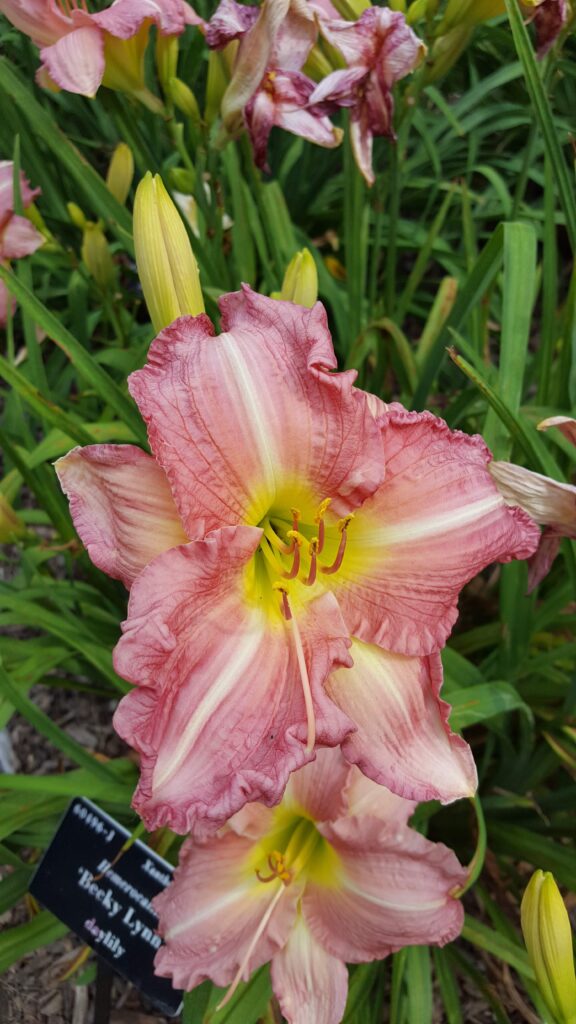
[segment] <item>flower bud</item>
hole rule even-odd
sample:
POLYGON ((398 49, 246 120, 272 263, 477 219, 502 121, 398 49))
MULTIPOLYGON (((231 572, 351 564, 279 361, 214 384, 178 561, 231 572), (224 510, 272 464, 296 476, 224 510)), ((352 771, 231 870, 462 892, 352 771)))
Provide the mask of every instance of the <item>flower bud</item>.
POLYGON ((304 248, 294 256, 288 265, 284 277, 281 291, 279 297, 284 300, 293 302, 306 307, 311 308, 318 299, 318 277, 315 262, 309 250, 304 248))
MULTIPOLYGON (((225 66, 225 54, 212 49, 208 57, 208 71, 206 89, 206 96, 204 116, 206 122, 210 127, 219 116, 222 100, 228 86, 229 78, 225 66)), ((233 48, 237 49, 237 42, 228 45, 225 49, 233 48)))
POLYGON ((68 214, 73 224, 82 231, 86 224, 86 218, 80 207, 75 202, 68 202, 66 205, 68 214))
POLYGON ((551 1014, 561 1024, 576 1024, 576 984, 570 923, 566 908, 552 874, 538 869, 533 875, 525 891, 521 906, 521 925, 530 961, 534 970, 539 990, 551 1014))
POLYGON ((171 188, 183 194, 192 195, 195 187, 196 177, 192 171, 186 168, 178 167, 169 169, 169 179, 171 188))
POLYGON ((134 237, 137 267, 145 299, 154 328, 159 331, 179 317, 186 314, 197 315, 205 310, 200 285, 198 268, 184 224, 159 175, 153 176, 149 171, 139 185, 136 194, 134 208, 134 237))
POLYGON ((177 73, 177 69, 179 46, 178 37, 174 35, 163 35, 158 32, 156 40, 155 55, 158 77, 164 92, 168 93, 171 79, 175 77, 177 73))
POLYGON ((178 110, 191 120, 194 127, 199 127, 201 118, 197 101, 191 89, 180 79, 173 77, 169 83, 169 94, 174 104, 178 110))
POLYGON ((369 0, 332 0, 333 5, 344 20, 357 20, 364 11, 372 6, 369 0))
POLYGON ((122 205, 126 202, 134 175, 134 160, 132 152, 127 144, 120 142, 115 149, 110 162, 106 178, 106 183, 109 190, 122 205))
POLYGON ((87 221, 84 228, 81 250, 82 258, 90 274, 94 279, 101 290, 105 291, 109 290, 114 281, 115 275, 115 268, 105 235, 100 224, 87 221))
POLYGON ((0 543, 10 543, 26 534, 27 530, 25 525, 16 513, 4 495, 0 492, 0 543))

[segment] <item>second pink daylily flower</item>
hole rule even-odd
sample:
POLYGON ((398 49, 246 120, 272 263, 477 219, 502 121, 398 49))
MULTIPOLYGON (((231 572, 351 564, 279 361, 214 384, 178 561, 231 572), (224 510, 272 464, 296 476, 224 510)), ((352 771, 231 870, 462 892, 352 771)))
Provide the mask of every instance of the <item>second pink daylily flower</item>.
POLYGON ((101 84, 117 89, 136 92, 144 91, 144 57, 150 26, 154 23, 161 35, 180 35, 188 24, 198 24, 200 20, 186 0, 116 0, 104 10, 90 14, 88 0, 0 0, 0 10, 16 28, 28 35, 39 48, 42 62, 38 75, 41 85, 54 85, 71 92, 93 97, 101 84))
MULTIPOLYGON (((44 243, 44 238, 27 218, 14 214, 14 165, 12 161, 0 161, 0 263, 7 263, 13 259, 18 259, 33 253, 44 243)), ((40 193, 40 188, 32 189, 24 174, 20 171, 20 192, 23 208, 27 208, 40 193)), ((12 311, 15 306, 15 300, 11 299, 4 283, 0 280, 0 326, 6 322, 9 307, 12 311)))
POLYGON ((223 333, 216 337, 207 316, 183 317, 164 330, 151 346, 147 366, 131 376, 129 386, 148 425, 153 458, 134 446, 97 445, 75 450, 56 464, 78 530, 94 563, 131 587, 128 618, 114 657, 117 671, 137 687, 122 700, 115 717, 116 730, 141 753, 141 778, 134 803, 150 828, 166 824, 180 832, 218 826, 248 801, 279 802, 290 773, 313 758, 317 746, 337 746, 370 777, 407 798, 453 800, 475 790, 475 770, 468 746, 447 728, 448 707, 438 698, 442 679, 438 653, 456 620, 459 589, 489 562, 531 555, 538 541, 538 529, 521 509, 509 509, 487 471, 491 456, 481 439, 450 431, 440 419, 382 403, 354 387, 354 372, 338 373, 323 306, 309 309, 263 297, 246 288, 220 299, 223 333))
POLYGON ((176 987, 190 990, 208 977, 221 986, 232 985, 220 1006, 225 1005, 241 979, 247 980, 253 971, 270 960, 272 986, 287 1024, 339 1024, 344 1014, 348 987, 346 964, 380 959, 407 945, 445 945, 460 933, 465 915, 456 894, 468 876, 452 851, 442 844, 431 842, 406 825, 416 806, 369 781, 347 765, 337 750, 320 751, 317 761, 291 776, 282 804, 274 811, 260 804, 248 804, 219 834, 206 844, 184 843, 173 883, 154 901, 164 944, 156 955, 155 972, 171 979, 176 987))

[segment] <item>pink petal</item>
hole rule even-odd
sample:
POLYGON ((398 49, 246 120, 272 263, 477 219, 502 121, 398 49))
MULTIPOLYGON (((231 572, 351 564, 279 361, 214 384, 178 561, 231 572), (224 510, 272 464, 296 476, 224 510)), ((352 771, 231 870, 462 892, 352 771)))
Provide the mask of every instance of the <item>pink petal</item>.
POLYGON ((543 431, 555 426, 573 445, 576 445, 576 419, 566 416, 556 416, 545 419, 537 424, 537 429, 543 431))
POLYGON ((237 134, 243 127, 243 111, 259 86, 269 63, 276 38, 290 7, 290 0, 274 0, 274 3, 265 3, 259 9, 259 15, 252 28, 242 38, 235 63, 232 78, 222 100, 221 111, 224 126, 230 134, 237 134))
POLYGON ((468 744, 448 728, 450 707, 438 697, 443 679, 439 654, 428 658, 407 657, 391 654, 378 647, 354 640, 351 649, 354 668, 334 671, 326 682, 326 691, 358 728, 345 740, 342 748, 346 759, 359 766, 363 773, 401 797, 418 801, 436 800, 446 803, 474 794, 477 784, 475 764, 468 744))
POLYGON ((559 482, 551 478, 510 463, 497 461, 490 464, 490 472, 500 493, 508 505, 519 506, 538 523, 553 526, 558 534, 570 537, 576 537, 576 487, 559 482))
POLYGON ((354 68, 349 68, 335 71, 326 76, 321 82, 316 85, 309 100, 313 104, 326 103, 341 107, 355 106, 359 101, 361 88, 368 76, 368 69, 361 66, 354 68))
POLYGON ((343 962, 327 953, 312 934, 299 914, 296 923, 292 929, 287 944, 273 957, 271 970, 272 988, 279 1002, 281 1011, 288 1024, 339 1024, 344 1015, 348 988, 348 973, 343 962))
MULTIPOLYGON (((248 526, 215 531, 202 540, 167 552, 150 564, 132 585, 128 617, 114 657, 118 673, 139 686, 120 702, 113 724, 122 737, 141 753, 141 779, 133 802, 151 830, 165 824, 179 832, 214 830, 247 802, 259 800, 270 806, 281 799, 289 774, 314 756, 306 748, 308 736, 307 720, 297 656, 290 626, 246 599, 246 567, 261 540, 261 531, 248 526)), ((315 712, 317 744, 337 746, 353 726, 325 695, 322 685, 333 665, 349 663, 346 630, 332 595, 325 594, 302 609, 298 617, 315 712)))
POLYGON ((368 816, 378 818, 389 826, 396 825, 406 826, 417 806, 417 802, 405 799, 393 793, 383 785, 375 783, 360 771, 357 767, 353 766, 350 771, 346 794, 347 810, 347 817, 368 816))
POLYGON ((14 314, 16 307, 16 301, 9 293, 3 281, 0 281, 0 326, 3 326, 7 323, 8 311, 9 307, 12 315, 14 314))
MULTIPOLYGON (((14 166, 12 161, 0 161, 0 227, 4 224, 10 214, 14 213, 13 181, 14 166)), ((20 171, 20 190, 23 207, 26 208, 41 192, 40 188, 32 189, 24 173, 20 171)))
POLYGON ((275 83, 275 102, 276 106, 275 123, 278 127, 302 137, 315 144, 331 148, 340 144, 341 137, 327 117, 313 109, 305 109, 315 85, 303 75, 293 72, 289 73, 278 73, 275 83))
POLYGON ((151 457, 133 445, 96 445, 74 449, 56 463, 56 470, 62 486, 69 499, 74 524, 94 564, 114 578, 121 579, 128 589, 146 565, 163 552, 187 541, 164 474, 151 457))
POLYGON ((372 166, 373 136, 369 121, 368 110, 365 104, 362 104, 354 113, 350 120, 350 139, 355 160, 359 169, 369 186, 374 184, 375 178, 372 166))
POLYGON ((41 49, 40 53, 43 63, 54 82, 62 89, 90 97, 95 95, 101 83, 104 71, 104 48, 102 31, 95 26, 84 25, 65 35, 52 45, 41 49))
POLYGON ((38 47, 48 45, 54 42, 65 32, 69 30, 70 21, 52 0, 7 0, 0 0, 0 12, 20 31, 31 38, 38 47))
POLYGON ((547 529, 543 531, 540 543, 536 552, 529 561, 527 593, 531 593, 547 575, 559 551, 561 540, 561 536, 552 529, 547 529))
POLYGON ((333 847, 340 859, 339 885, 324 886, 309 881, 302 900, 302 910, 306 923, 321 946, 335 957, 346 962, 361 962, 381 958, 405 946, 425 944, 443 945, 455 938, 461 930, 464 916, 462 905, 449 894, 466 880, 466 873, 451 850, 441 844, 431 842, 411 829, 396 823, 388 825, 371 818, 350 818, 331 824, 321 824, 318 829, 333 847))
POLYGON ((233 0, 222 0, 207 25, 206 38, 207 45, 211 48, 218 49, 222 48, 230 42, 241 37, 252 28, 259 15, 259 7, 237 3, 233 0))
POLYGON ((129 39, 138 32, 145 20, 153 22, 158 28, 161 34, 178 35, 184 31, 187 19, 185 15, 185 4, 180 0, 114 0, 113 4, 104 10, 91 16, 91 21, 101 29, 120 39, 129 39))
POLYGON ((488 470, 491 455, 480 437, 449 430, 445 423, 429 413, 412 413, 390 407, 387 417, 382 417, 382 435, 386 460, 386 480, 373 497, 367 500, 349 527, 349 543, 342 568, 333 583, 351 634, 398 654, 425 655, 442 647, 458 615, 457 602, 461 587, 491 562, 530 557, 537 545, 540 531, 522 509, 509 509, 497 490, 488 470))
POLYGON ((268 173, 270 169, 267 163, 267 149, 269 137, 275 122, 276 109, 273 97, 267 89, 259 88, 246 107, 244 113, 246 125, 253 149, 255 165, 268 173))
POLYGON ((346 784, 351 774, 350 766, 346 761, 339 749, 330 748, 318 750, 315 760, 291 775, 285 793, 283 804, 289 807, 293 805, 304 810, 311 819, 318 821, 331 821, 343 815, 347 808, 346 784))
POLYGON ((160 334, 150 349, 148 366, 132 375, 128 384, 148 425, 151 447, 168 477, 187 532, 193 537, 220 526, 241 522, 258 524, 272 507, 310 506, 330 495, 335 515, 344 515, 375 490, 384 474, 380 434, 362 392, 353 388, 354 373, 329 373, 336 365, 324 310, 319 304, 312 310, 259 296, 246 287, 243 292, 225 296, 221 301, 223 335, 214 338, 207 317, 182 317, 160 334))
POLYGON ((0 230, 0 260, 21 258, 31 254, 44 244, 45 239, 27 219, 16 215, 12 215, 3 230, 0 230))
MULTIPOLYGON (((245 957, 254 936, 281 883, 265 884, 257 879, 251 858, 252 842, 228 831, 203 845, 196 845, 189 839, 182 848, 174 879, 170 886, 154 900, 154 907, 159 915, 159 931, 165 942, 156 955, 155 974, 172 978, 174 987, 189 990, 209 977, 218 986, 229 985, 245 957)), ((269 960, 286 942, 294 919, 301 888, 294 884, 285 887, 265 929, 246 965, 246 976, 269 960)))

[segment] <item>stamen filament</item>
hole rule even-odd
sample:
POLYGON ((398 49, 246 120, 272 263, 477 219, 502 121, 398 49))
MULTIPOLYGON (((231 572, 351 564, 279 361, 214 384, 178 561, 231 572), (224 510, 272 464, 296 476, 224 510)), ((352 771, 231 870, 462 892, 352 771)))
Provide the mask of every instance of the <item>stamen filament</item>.
POLYGON ((322 552, 325 540, 325 531, 324 516, 332 500, 331 498, 326 498, 321 502, 314 520, 315 523, 318 527, 318 555, 322 552))
POLYGON ((289 621, 293 618, 288 599, 288 591, 280 582, 276 582, 272 584, 272 588, 281 594, 282 606, 282 610, 285 620, 289 621))
POLYGON ((263 528, 266 537, 272 546, 278 550, 282 554, 288 555, 293 553, 294 545, 293 541, 289 547, 280 539, 269 521, 267 521, 263 528))
POLYGON ((310 567, 308 577, 303 581, 306 586, 311 586, 316 582, 317 565, 318 538, 315 537, 310 541, 308 550, 310 558, 310 567))
POLYGON ((260 544, 260 549, 264 556, 276 575, 283 573, 284 569, 283 565, 275 555, 269 545, 265 542, 260 544))
POLYGON ((292 539, 293 549, 293 563, 290 571, 283 572, 283 577, 286 579, 293 579, 297 577, 300 569, 300 549, 302 542, 300 535, 295 531, 288 531, 287 536, 292 539))
POLYGON ((316 733, 314 708, 308 672, 300 632, 295 618, 291 615, 290 621, 301 679, 307 717, 307 726, 308 730, 306 748, 306 752, 309 753, 314 749, 316 733))
POLYGON ((251 941, 234 978, 227 992, 215 1009, 217 1013, 221 1009, 230 1001, 236 990, 242 978, 247 965, 257 944, 267 925, 278 902, 285 890, 285 886, 281 883, 279 888, 273 897, 265 912, 251 941))
POLYGON ((347 528, 353 517, 352 514, 339 521, 338 525, 341 535, 338 550, 335 558, 333 562, 330 566, 321 566, 321 571, 325 574, 334 574, 339 570, 342 564, 347 543, 347 528))

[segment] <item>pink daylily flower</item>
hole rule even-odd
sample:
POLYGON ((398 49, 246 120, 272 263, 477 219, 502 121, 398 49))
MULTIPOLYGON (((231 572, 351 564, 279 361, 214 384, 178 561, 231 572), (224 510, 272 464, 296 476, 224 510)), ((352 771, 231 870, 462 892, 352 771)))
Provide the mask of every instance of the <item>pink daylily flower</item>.
POLYGON ((265 0, 260 8, 249 7, 231 0, 222 0, 207 28, 206 39, 210 48, 222 48, 233 40, 241 40, 231 80, 222 102, 222 115, 224 127, 230 136, 237 135, 245 127, 249 133, 257 165, 265 170, 268 137, 274 125, 324 147, 333 147, 340 144, 342 133, 333 126, 324 111, 309 102, 316 84, 300 71, 318 37, 317 8, 304 0, 265 0))
POLYGON ((321 751, 316 762, 291 775, 282 804, 274 811, 260 804, 248 804, 219 834, 204 844, 184 843, 173 883, 154 902, 164 943, 156 955, 155 973, 172 979, 176 987, 190 990, 208 977, 219 986, 232 986, 220 1005, 227 1003, 241 979, 247 980, 253 971, 270 960, 272 985, 287 1024, 339 1024, 345 1012, 348 982, 345 964, 380 959, 407 945, 424 944, 445 945, 459 935, 465 915, 455 894, 468 877, 452 851, 442 844, 429 841, 406 824, 416 806, 364 778, 334 750, 321 751))
POLYGON ((320 20, 320 28, 327 41, 341 53, 348 65, 346 69, 334 71, 317 85, 310 99, 312 104, 324 104, 327 111, 341 107, 351 108, 350 125, 351 141, 356 161, 368 184, 372 185, 375 179, 372 167, 372 149, 374 136, 393 136, 393 86, 417 67, 426 51, 425 46, 407 24, 404 15, 386 8, 372 7, 363 12, 357 22, 320 20))
POLYGON ((199 24, 201 20, 185 0, 114 0, 110 7, 93 14, 89 12, 88 0, 0 0, 0 10, 15 27, 30 37, 39 48, 42 63, 38 73, 38 81, 44 85, 54 85, 67 91, 93 97, 101 84, 114 88, 137 92, 144 89, 143 61, 151 23, 163 35, 180 35, 188 24, 199 24))
POLYGON ((147 423, 153 458, 131 445, 77 448, 56 464, 77 529, 95 564, 131 588, 128 616, 114 657, 117 671, 137 687, 119 703, 114 727, 141 755, 141 780, 133 802, 151 829, 165 824, 182 833, 216 828, 248 801, 279 802, 290 773, 312 759, 317 747, 343 745, 344 754, 378 782, 409 798, 450 801, 473 792, 477 780, 468 744, 447 729, 447 707, 439 698, 441 675, 438 653, 456 620, 459 589, 488 563, 532 554, 540 532, 523 510, 509 509, 488 472, 490 454, 480 438, 454 432, 434 416, 385 405, 354 387, 354 372, 339 373, 322 305, 309 309, 260 296, 247 287, 220 300, 223 333, 217 337, 207 316, 179 318, 151 346, 147 367, 131 375, 128 385, 147 423))
MULTIPOLYGON (((558 553, 562 537, 576 539, 576 486, 565 484, 546 476, 511 463, 497 461, 490 464, 490 472, 500 492, 508 504, 522 507, 535 521, 544 526, 537 551, 529 561, 528 592, 532 591, 548 573, 558 553)), ((556 427, 576 446, 576 419, 564 416, 555 416, 538 423, 539 431, 556 427)))
MULTIPOLYGON (((44 243, 44 238, 27 219, 14 213, 14 201, 13 186, 14 166, 12 161, 0 161, 0 263, 6 263, 12 259, 17 259, 33 253, 44 243)), ((0 326, 6 323, 9 308, 13 312, 16 303, 10 296, 3 282, 0 282, 0 326)), ((32 189, 23 172, 20 172, 20 190, 23 208, 27 208, 40 193, 40 188, 32 189)))

